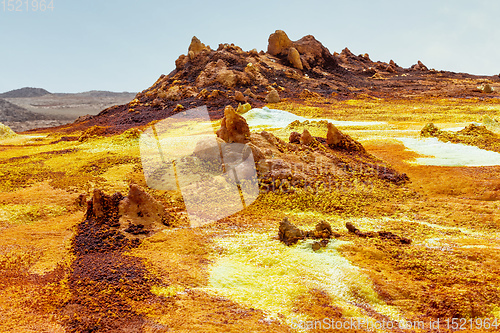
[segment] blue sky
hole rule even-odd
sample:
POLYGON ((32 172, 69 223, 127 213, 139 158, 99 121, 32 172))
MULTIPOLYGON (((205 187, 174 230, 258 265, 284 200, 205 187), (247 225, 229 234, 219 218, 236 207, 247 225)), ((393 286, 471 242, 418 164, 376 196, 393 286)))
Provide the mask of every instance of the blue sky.
POLYGON ((259 1, 244 2, 228 1, 113 1, 89 0, 85 1, 53 0, 53 11, 25 12, 9 12, 0 1, 0 92, 27 86, 41 87, 53 92, 76 92, 92 90, 139 91, 151 86, 161 74, 167 74, 175 68, 175 59, 187 50, 191 37, 195 35, 214 49, 221 43, 234 43, 245 49, 267 50, 268 35, 278 29, 285 30, 293 41, 311 33, 333 53, 347 47, 355 54, 368 53, 372 60, 388 61, 393 58, 400 66, 408 67, 420 60, 430 68, 477 74, 495 75, 500 73, 500 30, 497 25, 500 14, 500 1, 425 0, 421 1, 392 0, 378 1, 314 1, 259 1))

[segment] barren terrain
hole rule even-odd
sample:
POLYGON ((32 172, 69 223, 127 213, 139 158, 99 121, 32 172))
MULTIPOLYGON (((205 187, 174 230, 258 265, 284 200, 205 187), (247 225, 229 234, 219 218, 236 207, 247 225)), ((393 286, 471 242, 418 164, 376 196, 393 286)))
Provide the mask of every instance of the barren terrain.
MULTIPOLYGON (((366 323, 392 323, 394 328, 380 327, 379 332, 453 332, 452 319, 465 321, 468 332, 496 332, 500 323, 500 164, 494 155, 478 162, 487 153, 495 153, 500 127, 499 76, 482 77, 430 70, 421 63, 407 70, 391 62, 371 61, 368 55, 353 56, 348 50, 333 54, 310 35, 294 43, 279 31, 269 37, 269 52, 245 51, 234 45, 221 44, 217 51, 210 50, 194 37, 187 54, 180 57, 173 72, 164 76, 125 105, 114 106, 84 120, 49 129, 36 129, 0 140, 0 332, 331 332, 316 322, 329 318, 332 323, 362 320, 366 323), (172 137, 212 135, 216 148, 231 142, 242 142, 251 149, 260 191, 254 201, 228 216, 194 228, 183 190, 162 188, 150 181, 143 154, 146 135, 156 139, 158 149, 172 137), (475 149, 466 167, 460 153, 439 161, 440 153, 418 153, 409 143, 431 149, 475 149), (186 110, 206 105, 210 119, 195 122, 183 116, 186 110), (421 130, 431 122, 442 131, 440 138, 421 137, 421 130), (158 132, 169 118, 173 124, 170 131, 158 132), (455 132, 473 123, 481 130, 455 132), (431 325, 440 319, 439 331, 431 325)), ((198 193, 200 201, 218 192, 211 187, 198 193)), ((187 154, 196 162, 207 157, 203 150, 187 154)), ((367 325, 343 331, 371 332, 367 325)), ((39 104, 51 102, 49 96, 39 104)))

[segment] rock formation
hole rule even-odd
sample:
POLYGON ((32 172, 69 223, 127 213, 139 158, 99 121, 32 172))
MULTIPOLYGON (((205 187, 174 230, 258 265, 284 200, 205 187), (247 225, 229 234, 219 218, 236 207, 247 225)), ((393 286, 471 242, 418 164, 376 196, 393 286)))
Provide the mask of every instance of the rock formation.
POLYGON ((223 140, 228 143, 247 143, 250 135, 250 131, 248 125, 246 121, 241 115, 237 114, 231 105, 227 105, 224 111, 224 117, 221 123, 221 128, 217 132, 217 136, 223 140))
POLYGON ((488 83, 484 84, 482 86, 478 87, 478 91, 479 90, 484 93, 492 93, 494 90, 490 84, 488 83))
POLYGON ((7 126, 4 125, 0 123, 0 139, 11 138, 11 137, 15 137, 17 134, 13 131, 7 126))
POLYGON ((278 234, 279 240, 289 246, 295 244, 300 240, 305 238, 305 233, 293 224, 289 222, 286 216, 281 222, 279 226, 279 230, 278 234))
POLYGON ((217 132, 219 142, 199 142, 195 149, 194 155, 201 159, 208 160, 218 158, 224 142, 229 143, 233 142, 244 143, 251 149, 253 155, 261 189, 265 191, 293 191, 294 188, 299 188, 320 182, 329 183, 341 176, 348 179, 355 170, 363 170, 363 177, 375 177, 398 184, 408 180, 408 176, 399 173, 367 153, 362 145, 337 129, 331 124, 326 123, 329 127, 329 133, 326 139, 321 137, 313 137, 306 128, 302 135, 297 132, 292 132, 287 143, 268 132, 250 133, 248 125, 243 117, 236 113, 230 105, 225 108, 225 116, 221 123, 221 127, 217 132), (319 170, 330 170, 323 173, 319 170))
POLYGON ((292 46, 289 50, 287 58, 291 65, 296 68, 301 70, 304 68, 303 67, 299 52, 293 47, 292 46))
POLYGON ((234 97, 237 102, 246 103, 247 101, 247 100, 243 94, 242 92, 238 91, 236 91, 234 97))
POLYGON ((195 36, 193 36, 190 44, 188 50, 189 57, 192 59, 204 50, 210 48, 208 48, 195 36))
MULTIPOLYGON (((249 102, 255 107, 261 107, 268 103, 277 103, 280 99, 317 98, 342 100, 354 98, 358 95, 365 94, 385 98, 391 96, 405 98, 416 96, 452 96, 461 97, 468 94, 476 95, 482 92, 475 87, 484 82, 498 83, 498 76, 483 77, 440 71, 430 71, 419 61, 412 70, 398 66, 394 61, 384 62, 371 60, 366 54, 355 56, 347 47, 339 54, 332 55, 328 49, 312 36, 308 35, 296 41, 291 41, 285 32, 278 30, 269 36, 268 52, 245 51, 233 44, 220 44, 216 50, 212 50, 195 37, 191 40, 187 55, 181 55, 176 61, 176 69, 167 75, 162 75, 148 88, 138 93, 132 101, 125 105, 113 106, 92 117, 84 119, 69 126, 60 129, 65 132, 83 132, 90 127, 98 125, 106 128, 106 134, 120 133, 132 127, 145 125, 155 120, 160 120, 175 114, 177 105, 183 105, 185 109, 206 106, 212 119, 222 119, 224 108, 229 102, 234 109, 240 103, 249 102), (269 92, 268 87, 279 85, 280 89, 276 92, 269 92), (430 91, 427 82, 432 82, 430 91), (426 71, 424 77, 421 71, 426 71)), ((12 124, 5 124, 12 128, 12 124)))
POLYGON ((300 143, 301 134, 297 132, 291 132, 289 138, 289 142, 292 143, 300 144, 301 142, 300 143))
POLYGON ((423 137, 435 137, 444 142, 459 143, 472 146, 475 146, 482 149, 498 152, 500 153, 500 136, 489 130, 484 126, 479 126, 474 124, 470 124, 462 130, 455 132, 440 130, 432 123, 428 123, 421 131, 420 135, 423 137))
POLYGON ((313 141, 314 140, 311 134, 310 133, 307 129, 304 129, 303 133, 301 135, 300 139, 300 143, 304 145, 310 145, 313 141))
POLYGON ((438 135, 441 131, 432 123, 429 123, 424 126, 425 127, 421 130, 420 135, 423 137, 433 137, 438 135))
POLYGON ((341 132, 332 124, 328 122, 327 127, 328 131, 327 132, 326 143, 330 146, 335 146, 339 145, 342 140, 343 136, 341 132))
POLYGON ((326 47, 325 47, 311 35, 304 36, 304 37, 297 41, 293 42, 289 39, 285 32, 281 30, 276 30, 275 33, 271 34, 268 40, 268 53, 274 56, 283 58, 286 57, 287 61, 294 67, 301 70, 305 67, 307 70, 317 66, 328 68, 333 68, 337 67, 337 63, 334 57, 326 47))
POLYGON ((309 238, 316 239, 321 239, 321 241, 315 242, 312 245, 313 250, 316 251, 322 247, 326 247, 329 243, 329 239, 333 237, 339 237, 340 235, 333 232, 331 227, 328 222, 324 221, 317 223, 314 230, 306 231, 301 230, 292 223, 291 223, 286 216, 280 223, 278 233, 278 239, 286 245, 288 246, 296 244, 300 240, 309 238))
POLYGON ((276 103, 280 102, 280 98, 278 93, 274 88, 270 90, 266 97, 266 102, 269 103, 276 103))
POLYGON ((315 92, 312 92, 308 89, 304 89, 299 95, 299 97, 304 99, 313 98, 317 98, 321 97, 321 95, 315 92))
POLYGON ((119 222, 121 224, 136 225, 142 225, 145 230, 154 230, 163 226, 166 221, 166 213, 163 206, 149 194, 140 187, 138 185, 132 184, 129 189, 129 193, 119 204, 119 213, 120 217, 119 222))
POLYGON ((99 189, 94 190, 93 196, 87 203, 87 209, 85 220, 79 225, 77 235, 74 240, 75 246, 85 253, 114 251, 137 245, 144 236, 158 231, 173 221, 172 215, 166 211, 162 205, 137 185, 131 185, 129 194, 125 197, 119 192, 109 196, 99 189))
POLYGON ((419 60, 416 65, 411 66, 412 71, 413 70, 422 71, 428 71, 428 68, 419 60))
POLYGON ((280 55, 284 55, 288 53, 288 49, 292 46, 292 43, 285 32, 281 30, 277 30, 269 36, 268 41, 268 47, 267 52, 274 56, 280 55))
POLYGON ((377 237, 384 240, 390 240, 403 244, 411 244, 411 239, 399 236, 391 232, 386 231, 370 232, 363 232, 358 229, 353 223, 347 221, 346 226, 346 227, 349 233, 352 233, 360 237, 365 238, 373 238, 377 237))
POLYGON ((327 135, 326 142, 331 148, 336 149, 342 149, 352 151, 357 151, 362 153, 366 152, 363 146, 358 142, 352 139, 349 135, 342 133, 332 124, 328 122, 327 126, 328 130, 327 135))

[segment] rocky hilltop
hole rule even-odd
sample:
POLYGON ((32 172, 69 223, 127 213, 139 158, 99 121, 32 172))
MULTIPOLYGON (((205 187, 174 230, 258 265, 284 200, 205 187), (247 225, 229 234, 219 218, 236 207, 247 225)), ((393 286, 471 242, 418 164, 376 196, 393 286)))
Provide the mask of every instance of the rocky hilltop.
POLYGON ((278 30, 269 36, 267 52, 254 50, 246 51, 233 44, 220 44, 216 50, 204 44, 198 38, 193 37, 186 55, 180 55, 175 63, 176 67, 170 74, 161 76, 151 87, 139 93, 130 103, 105 109, 98 115, 64 128, 65 131, 83 130, 94 125, 107 127, 107 133, 120 133, 132 127, 143 126, 154 120, 163 119, 181 110, 206 105, 213 120, 223 118, 225 105, 236 107, 240 103, 248 102, 254 107, 260 107, 266 104, 278 102, 283 99, 290 100, 318 99, 318 103, 328 104, 329 99, 343 100, 365 95, 381 98, 450 97, 489 96, 496 93, 493 89, 482 89, 500 81, 499 76, 474 76, 430 69, 420 61, 409 68, 403 68, 394 61, 384 62, 371 60, 368 54, 354 55, 347 47, 339 53, 332 53, 310 34, 296 41, 290 40, 284 31, 278 30))
POLYGON ((51 94, 50 92, 44 89, 40 88, 25 87, 23 88, 17 89, 6 92, 0 94, 0 98, 20 98, 39 97, 51 94))

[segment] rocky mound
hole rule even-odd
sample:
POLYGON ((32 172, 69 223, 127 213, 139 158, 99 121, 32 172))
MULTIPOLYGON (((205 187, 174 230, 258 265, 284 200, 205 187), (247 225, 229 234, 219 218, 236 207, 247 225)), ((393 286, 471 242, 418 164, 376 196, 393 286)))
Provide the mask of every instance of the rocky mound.
POLYGON ((154 120, 164 119, 182 110, 207 105, 211 119, 221 119, 224 115, 224 107, 229 104, 236 109, 238 103, 248 102, 254 107, 261 107, 266 104, 279 102, 283 100, 311 100, 317 103, 328 103, 328 99, 350 99, 362 94, 383 98, 409 98, 417 96, 441 97, 486 96, 476 88, 479 83, 490 84, 500 81, 498 76, 477 76, 430 70, 420 61, 410 68, 401 68, 392 59, 388 62, 374 61, 366 54, 356 56, 346 48, 340 54, 331 52, 310 34, 296 41, 291 41, 284 31, 278 30, 269 36, 267 52, 254 50, 246 51, 233 44, 219 44, 216 50, 204 44, 198 38, 193 37, 186 54, 180 55, 175 62, 175 69, 167 75, 163 75, 149 88, 137 94, 130 103, 105 109, 98 115, 63 128, 64 131, 84 130, 95 125, 106 127, 108 134, 122 132, 132 127, 143 126, 154 120), (429 84, 433 85, 434 89, 429 89, 429 84))
POLYGON ((429 123, 424 126, 420 133, 422 137, 435 137, 444 142, 461 143, 466 145, 475 146, 482 149, 498 152, 500 153, 500 137, 496 134, 489 130, 484 126, 472 124, 457 132, 452 132, 440 130, 432 123, 429 123))
POLYGON ((40 97, 48 94, 52 94, 50 92, 44 89, 40 88, 25 87, 23 88, 17 89, 6 92, 0 94, 0 98, 23 98, 36 97, 40 97))
POLYGON ((287 36, 284 32, 278 31, 269 38, 270 52, 245 51, 233 44, 220 44, 216 50, 204 45, 198 38, 193 37, 187 55, 182 55, 175 61, 176 69, 167 75, 162 75, 153 86, 137 94, 136 98, 127 105, 113 107, 103 111, 97 116, 74 125, 78 128, 93 126, 111 126, 110 132, 122 131, 134 126, 144 125, 154 120, 163 119, 181 110, 206 105, 212 119, 222 119, 224 107, 229 104, 235 108, 240 103, 248 102, 255 107, 263 106, 267 103, 275 103, 284 98, 292 98, 304 90, 303 84, 311 90, 326 96, 341 93, 349 94, 349 90, 334 83, 331 79, 344 82, 347 76, 355 81, 355 77, 337 65, 334 56, 318 41, 309 35, 295 42, 290 42, 293 48, 281 49, 273 42, 275 34, 287 36), (329 79, 322 79, 322 73, 328 73, 329 79), (310 77, 316 77, 318 80, 310 81, 310 77), (110 117, 113 117, 113 125, 110 124, 110 117))

